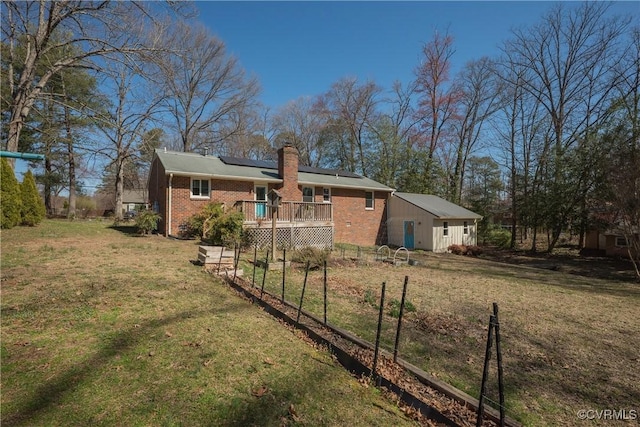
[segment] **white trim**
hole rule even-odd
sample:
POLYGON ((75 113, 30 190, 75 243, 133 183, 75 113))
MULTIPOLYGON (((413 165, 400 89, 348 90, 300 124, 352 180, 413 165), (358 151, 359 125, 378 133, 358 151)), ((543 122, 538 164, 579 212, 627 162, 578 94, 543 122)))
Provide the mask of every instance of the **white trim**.
POLYGON ((267 201, 268 185, 256 184, 254 186, 254 201, 267 201), (265 190, 265 195, 263 200, 261 200, 257 199, 257 189, 259 188, 264 188, 265 190))
POLYGON ((322 195, 323 199, 323 203, 331 203, 332 200, 331 187, 322 187, 323 191, 322 195), (325 190, 329 191, 328 192, 328 200, 325 200, 325 190))
POLYGON ((365 210, 375 210, 375 192, 373 191, 365 191, 365 210), (367 204, 367 193, 371 193, 371 207, 368 207, 367 204))
POLYGON ((190 182, 190 198, 193 199, 199 199, 203 200, 210 199, 211 195, 211 184, 210 179, 202 179, 198 177, 195 178, 191 177, 190 182), (202 195, 194 195, 193 192, 193 187, 194 181, 198 181, 200 182, 199 189, 201 192, 202 188, 202 182, 207 182, 207 194, 206 196, 202 195))
POLYGON ((175 172, 170 170, 166 170, 165 172, 168 176, 168 174, 172 174, 176 176, 191 177, 195 177, 201 179, 208 178, 209 180, 216 179, 222 180, 241 181, 261 182, 270 183, 282 183, 283 179, 271 178, 245 177, 232 175, 219 175, 203 174, 195 173, 175 172))
POLYGON ((311 203, 315 202, 315 187, 311 186, 302 186, 302 201, 305 202, 305 200, 304 198, 309 196, 305 196, 305 189, 311 189, 311 203))

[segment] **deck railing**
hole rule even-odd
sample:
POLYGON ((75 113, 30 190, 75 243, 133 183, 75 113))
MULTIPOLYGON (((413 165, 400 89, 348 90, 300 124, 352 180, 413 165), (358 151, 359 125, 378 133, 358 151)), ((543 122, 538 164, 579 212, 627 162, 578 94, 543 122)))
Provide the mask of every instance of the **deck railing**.
MULTIPOLYGON (((277 223, 316 222, 332 222, 332 203, 298 202, 286 201, 281 203, 278 209, 277 218, 277 223)), ((267 202, 261 201, 238 201, 235 205, 236 209, 244 213, 245 217, 245 223, 259 223, 266 222, 271 223, 272 217, 272 208, 267 206, 267 202)))

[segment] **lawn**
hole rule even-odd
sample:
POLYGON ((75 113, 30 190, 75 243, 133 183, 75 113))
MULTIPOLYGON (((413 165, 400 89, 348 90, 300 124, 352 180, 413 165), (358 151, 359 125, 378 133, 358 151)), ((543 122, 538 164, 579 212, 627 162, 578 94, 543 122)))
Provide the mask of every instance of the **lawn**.
MULTIPOLYGON (((397 320, 388 314, 401 297, 404 277, 409 276, 407 299, 417 310, 406 314, 400 349, 401 357, 439 378, 476 397, 480 387, 488 321, 493 302, 499 303, 506 392, 507 414, 528 426, 586 425, 578 416, 580 410, 624 410, 630 425, 636 425, 640 409, 640 284, 620 279, 621 275, 594 274, 603 260, 591 260, 588 276, 568 274, 574 268, 534 268, 448 254, 415 253, 411 256, 421 262, 419 266, 394 266, 376 261, 370 254, 365 262, 335 259, 329 263, 328 276, 329 301, 328 321, 371 342, 375 339, 381 283, 387 282, 386 302, 396 301, 386 307, 382 341, 386 349, 393 349, 397 320)), ((303 306, 319 318, 323 316, 323 271, 310 271, 303 306)), ((301 266, 287 270, 286 299, 298 305, 304 276, 301 266)), ((281 293, 281 273, 269 271, 267 275, 266 290, 277 295, 281 293)), ((494 357, 489 390, 492 400, 498 400, 494 357)), ((588 425, 613 425, 611 420, 589 420, 588 425)), ((249 261, 244 266, 250 280, 253 269, 249 261)), ((256 284, 261 287, 262 271, 257 270, 256 284)), ((251 261, 254 254, 247 253, 244 260, 251 261)), ((563 261, 549 260, 548 265, 563 261)))
POLYGON ((342 369, 329 354, 306 343, 294 332, 246 301, 192 263, 198 253, 195 241, 177 241, 156 236, 138 237, 127 228, 113 229, 108 222, 86 222, 46 221, 37 227, 1 231, 1 425, 6 426, 64 426, 79 425, 130 426, 217 425, 225 426, 338 425, 416 425, 373 387, 368 387, 342 369))
MULTIPOLYGON (((230 288, 189 261, 196 259, 197 242, 137 236, 128 228, 113 229, 108 222, 47 221, 37 227, 1 231, 2 266, 1 425, 355 425, 416 425, 378 391, 346 373, 325 351, 312 347, 297 334, 238 296, 230 288)), ((528 426, 617 425, 610 421, 582 421, 577 415, 580 410, 623 410, 632 415, 640 412, 640 286, 611 273, 595 259, 590 262, 591 276, 571 275, 572 268, 537 268, 445 254, 412 253, 420 266, 393 266, 374 261, 356 262, 336 251, 328 269, 329 323, 347 329, 372 343, 375 338, 381 282, 387 282, 386 302, 399 301, 404 277, 409 276, 407 299, 416 309, 406 314, 399 355, 433 375, 476 397, 480 385, 488 319, 493 301, 499 303, 508 415, 528 426)), ((322 270, 309 271, 304 307, 322 319, 322 270)), ((305 271, 298 264, 287 270, 286 299, 298 304, 305 271)), ((396 320, 387 306, 381 343, 390 350, 393 346, 396 320)), ((265 290, 280 296, 282 273, 269 271, 265 290)), ((245 280, 251 281, 253 252, 248 250, 241 259, 245 280)), ((496 372, 492 367, 489 393, 497 401, 496 372)), ((256 286, 262 285, 262 270, 257 269, 256 286)))

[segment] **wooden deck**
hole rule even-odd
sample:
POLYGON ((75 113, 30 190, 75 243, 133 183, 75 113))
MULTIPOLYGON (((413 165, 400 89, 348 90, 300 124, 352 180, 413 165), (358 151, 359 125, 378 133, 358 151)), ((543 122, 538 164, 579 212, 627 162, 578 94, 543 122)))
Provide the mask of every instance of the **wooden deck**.
MULTIPOLYGON (((276 239, 278 247, 297 248, 310 246, 321 248, 333 248, 334 220, 332 203, 289 202, 282 202, 277 212, 276 221, 276 239)), ((238 201, 235 205, 236 209, 245 215, 244 227, 250 236, 253 243, 260 247, 270 247, 272 240, 272 208, 268 207, 266 202, 258 201, 238 201)))
MULTIPOLYGON (((284 201, 277 209, 277 217, 276 222, 279 227, 285 224, 288 227, 294 224, 294 226, 329 226, 333 225, 333 207, 331 203, 298 202, 288 201, 284 201)), ((237 210, 244 213, 245 217, 245 225, 252 225, 258 228, 271 227, 272 223, 272 208, 267 206, 267 202, 259 201, 239 201, 234 205, 237 210)))

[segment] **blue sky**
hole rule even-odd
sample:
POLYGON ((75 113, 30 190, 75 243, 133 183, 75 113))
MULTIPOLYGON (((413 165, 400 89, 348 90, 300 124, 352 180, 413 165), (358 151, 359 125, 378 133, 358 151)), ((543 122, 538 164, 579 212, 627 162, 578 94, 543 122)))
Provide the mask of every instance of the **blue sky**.
MULTIPOLYGON (((448 32, 454 37, 456 52, 453 58, 453 73, 470 60, 499 54, 498 46, 510 36, 510 29, 535 24, 553 4, 552 2, 487 2, 483 1, 449 2, 412 1, 408 2, 368 1, 341 2, 337 1, 309 2, 197 1, 196 5, 200 12, 200 21, 225 42, 228 52, 236 56, 244 68, 258 78, 262 87, 261 102, 275 109, 296 98, 323 94, 335 82, 344 77, 357 77, 362 80, 371 79, 388 91, 396 79, 405 84, 414 78, 413 71, 420 61, 422 45, 431 39, 435 31, 448 32)), ((636 23, 640 23, 640 2, 634 1, 613 2, 611 13, 635 16, 636 23)), ((19 180, 28 165, 18 159, 16 172, 19 180)), ((568 7, 577 7, 579 2, 567 2, 568 7)))
MULTIPOLYGON (((237 57, 244 68, 258 77, 262 86, 262 102, 268 106, 275 108, 301 96, 313 96, 326 92, 332 83, 346 76, 357 77, 362 80, 371 79, 387 90, 396 79, 406 83, 413 78, 413 70, 420 62, 421 46, 432 38, 434 31, 448 32, 454 37, 456 52, 452 60, 454 72, 470 60, 499 54, 498 46, 510 36, 510 29, 535 24, 551 6, 553 2, 486 2, 482 1, 452 2, 299 2, 202 2, 195 2, 200 12, 200 20, 226 43, 228 51, 237 57)), ((640 16, 640 2, 614 2, 610 12, 618 14, 640 16)), ((566 6, 577 7, 579 2, 569 2, 566 6)))

